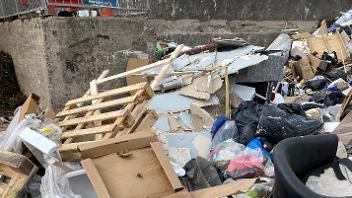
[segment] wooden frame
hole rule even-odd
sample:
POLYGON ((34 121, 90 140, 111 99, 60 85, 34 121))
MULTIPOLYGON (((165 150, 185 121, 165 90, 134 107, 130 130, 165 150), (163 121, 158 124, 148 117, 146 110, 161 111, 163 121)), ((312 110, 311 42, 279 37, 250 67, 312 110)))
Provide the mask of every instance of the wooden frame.
POLYGON ((60 152, 64 160, 73 161, 79 160, 78 146, 84 144, 114 137, 117 135, 122 135, 134 132, 128 129, 131 128, 137 128, 134 124, 139 124, 143 118, 139 115, 149 115, 142 112, 146 111, 147 102, 154 94, 148 83, 142 83, 138 84, 132 85, 98 93, 93 91, 91 85, 91 94, 87 94, 80 98, 69 100, 65 105, 63 110, 56 115, 56 122, 63 130, 61 137, 63 143, 59 149, 60 152))
MULTIPOLYGON (((111 142, 101 146, 97 145, 97 146, 102 148, 110 145, 115 153, 113 153, 97 158, 88 158, 80 162, 85 170, 87 175, 99 197, 103 197, 107 198, 112 197, 160 197, 172 194, 184 189, 173 169, 159 142, 150 142, 152 136, 148 137, 144 135, 145 137, 136 138, 131 140, 123 139, 114 143, 111 142), (123 155, 122 151, 127 151, 127 155, 123 155), (129 190, 135 188, 134 192, 129 190), (141 144, 133 144, 138 142, 141 144), (118 147, 114 146, 118 143, 118 147)), ((88 148, 88 152, 93 149, 88 148)))
POLYGON ((4 177, 0 183, 0 198, 13 198, 18 197, 18 193, 20 192, 31 177, 38 169, 36 165, 32 163, 29 159, 21 155, 15 153, 4 151, 0 151, 0 170, 2 177, 4 177))

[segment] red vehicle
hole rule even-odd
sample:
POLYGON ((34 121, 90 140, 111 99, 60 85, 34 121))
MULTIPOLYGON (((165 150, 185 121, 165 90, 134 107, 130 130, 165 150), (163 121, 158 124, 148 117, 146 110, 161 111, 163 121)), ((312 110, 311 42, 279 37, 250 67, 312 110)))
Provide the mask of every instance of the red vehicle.
POLYGON ((67 13, 74 13, 78 11, 78 6, 83 4, 82 0, 48 0, 48 10, 50 15, 54 16, 58 16, 59 13, 64 11, 67 13))

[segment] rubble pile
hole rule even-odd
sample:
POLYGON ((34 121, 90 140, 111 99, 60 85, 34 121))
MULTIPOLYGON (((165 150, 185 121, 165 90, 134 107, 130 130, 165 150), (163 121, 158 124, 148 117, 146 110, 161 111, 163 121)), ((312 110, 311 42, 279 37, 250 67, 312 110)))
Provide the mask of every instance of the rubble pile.
MULTIPOLYGON (((194 47, 174 43, 160 42, 156 44, 156 62, 152 63, 144 59, 129 59, 126 72, 109 76, 109 71, 105 71, 96 79, 88 83, 90 87, 82 97, 69 100, 60 112, 55 113, 49 109, 40 112, 38 108, 40 98, 34 94, 30 95, 22 106, 17 109, 9 126, 0 136, 0 158, 1 178, 0 192, 3 197, 147 197, 235 197, 240 198, 271 197, 286 197, 272 192, 282 190, 277 185, 290 176, 277 176, 285 171, 275 169, 291 159, 282 158, 276 160, 281 151, 276 145, 284 145, 287 140, 295 141, 305 137, 316 138, 332 133, 340 137, 337 157, 346 158, 352 153, 351 119, 352 79, 351 61, 352 45, 351 34, 352 10, 342 14, 337 20, 323 20, 314 33, 302 32, 281 33, 268 48, 252 45, 240 38, 228 39, 214 38, 212 43, 194 47), (127 86, 106 88, 105 83, 126 77, 127 86)), ((311 191, 329 196, 337 195, 316 184, 317 179, 309 176, 306 185, 311 191)), ((297 151, 296 157, 313 150, 304 150, 303 142, 297 151)), ((313 167, 301 167, 292 171, 313 171, 313 167)), ((304 174, 296 177, 303 178, 304 174)))

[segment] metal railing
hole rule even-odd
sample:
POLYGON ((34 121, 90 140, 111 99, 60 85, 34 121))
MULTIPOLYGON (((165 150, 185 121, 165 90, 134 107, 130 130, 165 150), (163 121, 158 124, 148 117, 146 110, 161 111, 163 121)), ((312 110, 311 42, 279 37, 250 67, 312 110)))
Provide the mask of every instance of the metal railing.
POLYGON ((0 19, 2 19, 14 16, 30 13, 34 12, 43 11, 46 9, 46 0, 0 0, 0 19))
MULTIPOLYGON (((70 1, 66 0, 56 0, 58 1, 52 0, 0 0, 0 19, 8 18, 13 16, 17 16, 30 13, 39 12, 43 14, 48 14, 48 6, 52 6, 60 8, 66 8, 70 7, 80 9, 93 9, 106 7, 104 8, 110 8, 114 9, 118 13, 124 14, 135 13, 141 13, 146 12, 148 5, 149 0, 119 0, 117 6, 107 6, 87 4, 75 4, 70 1)), ((72 1, 78 1, 74 0, 72 1)))

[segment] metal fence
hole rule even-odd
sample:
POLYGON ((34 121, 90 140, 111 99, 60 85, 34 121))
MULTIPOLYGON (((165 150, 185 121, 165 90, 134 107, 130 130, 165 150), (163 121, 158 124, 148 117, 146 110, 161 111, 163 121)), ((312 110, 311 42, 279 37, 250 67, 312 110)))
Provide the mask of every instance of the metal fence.
POLYGON ((34 12, 38 12, 48 14, 52 14, 53 7, 60 9, 72 8, 81 9, 93 9, 103 7, 108 7, 114 9, 114 13, 121 14, 141 13, 146 12, 148 5, 149 0, 116 0, 116 6, 92 5, 88 4, 84 4, 82 0, 0 0, 0 19, 4 19, 13 16, 17 16, 25 14, 34 12))
POLYGON ((40 11, 44 11, 46 8, 46 0, 0 0, 0 19, 6 18, 9 17, 28 13, 40 11))

